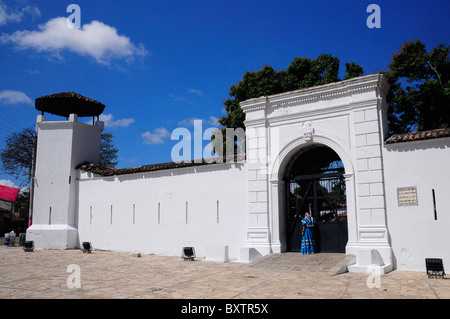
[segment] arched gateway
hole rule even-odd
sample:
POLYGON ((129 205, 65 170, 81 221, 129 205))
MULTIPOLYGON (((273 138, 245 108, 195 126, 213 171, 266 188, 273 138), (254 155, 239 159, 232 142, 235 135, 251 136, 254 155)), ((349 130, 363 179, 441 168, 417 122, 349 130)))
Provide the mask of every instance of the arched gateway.
POLYGON ((343 253, 348 240, 346 187, 343 163, 337 154, 330 148, 315 144, 303 148, 293 156, 286 168, 284 176, 285 188, 286 220, 285 224, 286 244, 287 251, 293 251, 297 252, 300 250, 301 226, 300 222, 308 210, 316 221, 314 230, 318 252, 343 253))
POLYGON ((252 99, 240 104, 246 115, 248 188, 249 195, 247 240, 246 246, 256 250, 262 255, 274 252, 298 251, 298 218, 310 205, 318 223, 316 228, 321 252, 343 252, 356 255, 356 263, 349 267, 349 271, 364 271, 376 264, 384 272, 392 270, 391 248, 387 229, 381 147, 387 133, 385 94, 388 86, 383 75, 369 75, 350 80, 271 96, 252 99))

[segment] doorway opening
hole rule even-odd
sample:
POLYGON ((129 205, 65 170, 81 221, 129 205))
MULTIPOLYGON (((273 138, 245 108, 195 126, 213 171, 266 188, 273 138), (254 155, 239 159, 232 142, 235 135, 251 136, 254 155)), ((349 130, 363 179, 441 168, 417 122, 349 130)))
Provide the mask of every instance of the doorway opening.
POLYGON ((301 220, 309 209, 316 221, 314 231, 318 253, 344 253, 348 238, 346 191, 343 163, 337 154, 331 148, 320 145, 313 145, 302 149, 294 155, 287 166, 284 178, 286 193, 286 239, 287 251, 296 252, 300 251, 301 241, 301 220))

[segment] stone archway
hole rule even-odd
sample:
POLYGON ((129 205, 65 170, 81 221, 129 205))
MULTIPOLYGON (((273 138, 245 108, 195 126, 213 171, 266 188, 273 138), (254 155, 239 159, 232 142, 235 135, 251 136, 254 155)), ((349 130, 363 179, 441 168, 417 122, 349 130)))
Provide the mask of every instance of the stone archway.
POLYGON ((310 145, 319 144, 330 148, 341 158, 345 171, 343 175, 346 186, 348 237, 345 253, 356 255, 356 263, 348 268, 352 271, 366 271, 372 261, 371 254, 380 254, 379 264, 386 270, 392 269, 392 258, 386 219, 386 210, 384 188, 382 143, 387 133, 387 122, 386 118, 387 104, 385 100, 388 84, 383 75, 374 74, 336 83, 269 96, 265 96, 248 100, 239 104, 245 113, 248 184, 248 218, 245 247, 254 249, 261 255, 287 251, 286 232, 286 209, 285 198, 287 190, 283 179, 288 163, 299 150, 310 145))
MULTIPOLYGON (((353 165, 348 154, 335 142, 325 137, 318 135, 314 135, 314 142, 310 141, 306 141, 302 138, 293 141, 281 150, 279 156, 273 163, 271 171, 270 191, 271 205, 271 221, 272 245, 274 252, 281 252, 292 251, 288 238, 291 230, 288 228, 289 220, 288 222, 287 199, 289 194, 289 190, 286 181, 286 172, 290 170, 295 161, 309 150, 313 148, 320 148, 333 154, 340 162, 339 176, 340 182, 345 184, 346 218, 346 224, 338 225, 344 227, 345 238, 343 243, 338 250, 341 252, 346 252, 346 244, 354 244, 357 232, 355 196, 353 165)), ((316 185, 320 185, 320 181, 316 179, 316 185)))
POLYGON ((285 222, 286 250, 296 252, 300 251, 301 220, 308 210, 316 220, 314 230, 318 252, 337 253, 344 253, 348 238, 346 192, 346 185, 344 175, 344 167, 340 157, 330 148, 316 143, 302 148, 290 160, 286 168, 283 179, 285 183, 285 199, 286 211, 285 222))

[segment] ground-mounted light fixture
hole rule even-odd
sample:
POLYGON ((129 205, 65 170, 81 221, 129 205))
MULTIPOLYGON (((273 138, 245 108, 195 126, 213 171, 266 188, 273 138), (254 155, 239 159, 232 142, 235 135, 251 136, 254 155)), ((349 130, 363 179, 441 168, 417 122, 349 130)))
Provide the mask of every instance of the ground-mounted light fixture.
POLYGON ((34 242, 32 241, 25 241, 23 244, 23 248, 25 252, 33 252, 34 246, 34 242))
POLYGON ((84 242, 82 243, 83 249, 83 253, 91 253, 92 247, 90 242, 84 242))
POLYGON ((182 252, 182 258, 186 261, 193 261, 196 256, 194 247, 183 247, 182 252))
POLYGON ((434 258, 426 258, 425 260, 426 264, 426 268, 427 274, 429 278, 438 278, 436 277, 444 278, 445 274, 443 263, 442 259, 434 258))

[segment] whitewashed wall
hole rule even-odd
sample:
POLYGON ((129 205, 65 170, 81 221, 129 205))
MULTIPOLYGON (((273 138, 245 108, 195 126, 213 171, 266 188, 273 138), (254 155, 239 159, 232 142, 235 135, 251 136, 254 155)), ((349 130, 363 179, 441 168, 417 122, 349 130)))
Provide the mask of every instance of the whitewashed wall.
POLYGON ((34 198, 32 220, 32 225, 27 230, 27 240, 33 241, 36 248, 41 249, 63 249, 74 248, 78 245, 77 240, 76 205, 77 199, 75 179, 78 173, 75 167, 84 161, 93 162, 99 162, 100 146, 100 138, 103 127, 103 122, 96 122, 95 126, 79 123, 76 115, 71 114, 68 121, 46 121, 44 116, 38 115, 36 128, 38 136, 36 162, 36 171, 34 181, 34 198))
POLYGON ((157 171, 157 172, 109 177, 92 177, 91 173, 80 172, 78 214, 78 229, 80 242, 90 241, 95 249, 142 252, 161 255, 180 256, 182 247, 191 245, 195 248, 197 256, 205 256, 209 246, 229 246, 229 259, 239 259, 239 249, 244 246, 247 224, 247 176, 245 164, 217 164, 199 167, 157 171))
POLYGON ((440 139, 384 145, 383 150, 383 160, 386 193, 387 219, 396 269, 403 270, 425 271, 425 258, 442 258, 448 274, 450 266, 450 171, 449 167, 450 159, 450 138, 438 138, 440 139), (399 206, 397 196, 397 188, 416 186, 418 206, 399 206), (435 221, 432 193, 433 188, 435 191, 437 219, 435 221))

